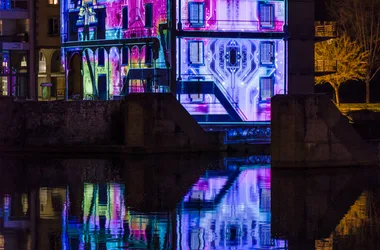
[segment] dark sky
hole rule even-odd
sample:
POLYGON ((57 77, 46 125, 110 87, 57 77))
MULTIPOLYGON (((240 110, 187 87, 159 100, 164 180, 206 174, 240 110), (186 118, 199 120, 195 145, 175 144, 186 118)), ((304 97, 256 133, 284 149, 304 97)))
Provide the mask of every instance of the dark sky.
POLYGON ((318 21, 324 21, 322 20, 328 21, 330 19, 328 13, 327 14, 326 2, 327 4, 328 0, 315 0, 315 20, 318 21))

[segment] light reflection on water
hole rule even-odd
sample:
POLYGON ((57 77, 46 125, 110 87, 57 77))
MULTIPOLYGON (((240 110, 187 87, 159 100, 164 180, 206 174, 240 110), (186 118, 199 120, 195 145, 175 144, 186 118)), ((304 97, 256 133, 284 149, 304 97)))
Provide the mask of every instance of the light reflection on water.
POLYGON ((87 167, 74 173, 72 169, 68 170, 68 179, 56 184, 64 176, 57 170, 57 175, 50 173, 48 178, 29 176, 31 183, 19 183, 11 188, 9 177, 0 176, 0 250, 49 249, 75 250, 102 249, 176 249, 188 250, 203 249, 300 249, 304 250, 313 249, 344 249, 334 246, 345 245, 345 249, 377 249, 368 247, 350 248, 350 242, 358 239, 351 235, 367 232, 363 227, 369 224, 373 227, 377 223, 370 223, 377 214, 376 202, 380 197, 376 192, 353 190, 353 203, 347 202, 347 209, 342 211, 329 235, 314 238, 310 248, 291 248, 286 237, 300 229, 295 226, 298 222, 284 222, 284 218, 302 218, 306 215, 297 212, 304 205, 310 211, 303 222, 310 227, 315 212, 322 207, 321 196, 310 195, 315 201, 319 198, 320 204, 295 204, 293 212, 292 206, 281 206, 293 197, 295 192, 302 192, 301 188, 307 188, 311 194, 315 186, 322 195, 335 192, 330 190, 324 193, 319 190, 327 187, 308 184, 309 180, 320 181, 331 177, 341 180, 355 174, 312 174, 310 178, 299 172, 295 175, 291 172, 272 174, 270 167, 266 162, 259 164, 230 164, 225 160, 223 166, 210 167, 199 172, 192 171, 197 178, 190 178, 192 185, 185 186, 188 180, 176 172, 169 172, 177 166, 166 165, 155 172, 150 167, 134 169, 126 171, 130 176, 111 171, 110 178, 103 178, 104 173, 101 164, 97 164, 96 175, 87 167), (271 210, 271 200, 273 196, 270 183, 276 191, 275 198, 277 218, 273 220, 271 210), (275 232, 284 229, 290 231, 274 240, 272 235, 273 221, 277 222, 275 232), (172 207, 162 206, 162 201, 170 201, 172 198, 177 206, 172 207), (179 192, 182 198, 175 202, 175 197, 179 192), (167 199, 161 199, 162 190, 164 190, 167 199), (149 204, 132 208, 131 204, 149 204), (49 185, 41 185, 48 180, 49 185), (136 179, 135 172, 140 171, 136 179), (83 175, 87 177, 76 178, 83 175))

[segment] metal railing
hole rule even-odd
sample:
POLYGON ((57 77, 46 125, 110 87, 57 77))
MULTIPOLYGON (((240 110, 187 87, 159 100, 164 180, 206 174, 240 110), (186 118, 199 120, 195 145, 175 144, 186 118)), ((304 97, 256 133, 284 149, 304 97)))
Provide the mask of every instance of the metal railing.
POLYGON ((320 73, 333 73, 337 72, 337 61, 335 60, 315 60, 315 69, 314 67, 315 72, 320 73))
POLYGON ((194 29, 199 30, 206 29, 206 23, 208 32, 211 26, 211 30, 228 31, 242 31, 253 32, 257 31, 264 32, 284 32, 284 27, 285 21, 270 21, 266 22, 251 20, 219 20, 221 19, 215 20, 212 19, 208 20, 202 20, 202 23, 198 19, 194 20, 190 20, 189 18, 184 18, 186 19, 181 19, 182 23, 182 28, 186 30, 190 29, 194 29))
POLYGON ((326 37, 333 38, 337 36, 336 22, 328 21, 316 21, 315 24, 315 36, 318 37, 326 37))
POLYGON ((29 41, 29 37, 27 33, 24 34, 8 36, 10 35, 0 35, 0 42, 27 42, 29 41))

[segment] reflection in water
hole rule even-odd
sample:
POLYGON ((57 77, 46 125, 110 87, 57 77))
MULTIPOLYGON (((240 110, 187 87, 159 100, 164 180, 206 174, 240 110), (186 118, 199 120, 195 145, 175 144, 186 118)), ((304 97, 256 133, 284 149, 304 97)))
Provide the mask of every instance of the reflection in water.
MULTIPOLYGON (((0 177, 0 250, 53 249, 67 250, 110 249, 178 249, 186 250, 235 249, 316 249, 320 250, 335 249, 379 249, 379 231, 380 193, 376 188, 366 190, 358 184, 361 177, 357 174, 348 172, 328 174, 323 172, 309 174, 288 172, 280 173, 273 171, 265 163, 248 165, 246 161, 235 160, 235 164, 229 161, 220 161, 204 170, 185 172, 188 167, 185 163, 181 168, 167 164, 152 167, 143 165, 130 166, 124 173, 121 166, 117 172, 102 169, 102 164, 94 164, 94 170, 88 167, 94 162, 86 163, 84 169, 57 168, 57 175, 49 171, 48 178, 34 175, 10 188, 10 177, 0 177), (306 240, 311 243, 307 247, 299 248, 294 247, 294 241, 306 240), (167 195, 171 190, 170 197, 157 199, 149 210, 146 205, 158 195, 167 195), (176 207, 161 206, 160 201, 169 201, 175 200, 176 207), (346 191, 350 194, 341 198, 346 191), (139 178, 132 174, 139 172, 139 178), (65 174, 68 180, 63 181, 65 174), (48 184, 41 184, 47 180, 48 184), (317 226, 327 230, 320 230, 317 226)), ((70 161, 69 167, 81 161, 70 161)), ((20 172, 12 176, 19 176, 20 172)))
POLYGON ((272 240, 270 226, 271 215, 270 210, 270 168, 261 167, 257 168, 246 169, 242 171, 238 170, 231 172, 207 172, 206 175, 199 180, 185 197, 182 203, 182 208, 179 213, 179 222, 181 226, 179 228, 179 240, 183 249, 259 249, 263 248, 268 249, 284 248, 284 242, 272 240))

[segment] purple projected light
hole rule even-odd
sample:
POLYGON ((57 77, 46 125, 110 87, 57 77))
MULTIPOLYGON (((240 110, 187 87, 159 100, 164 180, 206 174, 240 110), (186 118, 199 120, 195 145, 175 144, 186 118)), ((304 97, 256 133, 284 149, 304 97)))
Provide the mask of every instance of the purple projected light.
MULTIPOLYGON (((179 218, 181 227, 177 229, 181 236, 181 249, 232 249, 264 249, 277 249, 285 246, 285 242, 278 240, 271 240, 270 227, 271 220, 270 205, 270 168, 259 168, 257 169, 248 169, 243 171, 218 205, 211 210, 204 209, 184 210, 179 218)), ((219 193, 216 189, 205 188, 211 179, 201 178, 199 182, 194 186, 191 192, 195 189, 201 189, 210 190, 211 193, 219 193)))
POLYGON ((203 39, 181 39, 181 47, 182 47, 180 64, 182 80, 188 81, 195 86, 205 84, 212 82, 224 96, 224 100, 219 100, 213 95, 200 93, 193 95, 180 95, 181 102, 191 115, 227 114, 227 110, 223 106, 223 101, 233 104, 234 108, 240 112, 242 121, 270 121, 270 98, 276 94, 283 94, 285 89, 284 72, 285 63, 284 52, 284 40, 226 39, 201 38, 203 39))

